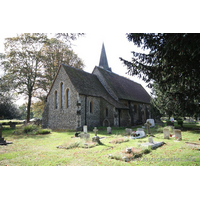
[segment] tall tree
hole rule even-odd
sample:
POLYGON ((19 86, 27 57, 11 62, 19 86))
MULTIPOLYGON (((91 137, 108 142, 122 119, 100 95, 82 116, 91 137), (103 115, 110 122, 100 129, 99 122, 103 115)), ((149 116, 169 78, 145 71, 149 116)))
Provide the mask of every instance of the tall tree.
POLYGON ((17 35, 17 37, 10 38, 6 38, 5 48, 6 60, 2 63, 4 66, 5 73, 5 78, 11 83, 12 83, 18 94, 22 94, 22 93, 26 95, 28 99, 27 108, 27 123, 30 119, 30 115, 31 101, 35 91, 38 89, 39 81, 42 76, 42 72, 41 70, 43 57, 41 53, 41 50, 44 44, 47 40, 47 36, 44 34, 28 34, 24 33, 26 34, 17 35))
POLYGON ((83 69, 84 67, 83 61, 68 47, 65 43, 55 38, 50 38, 44 45, 42 49, 42 55, 44 58, 42 62, 44 70, 44 74, 43 79, 40 84, 42 86, 43 90, 47 92, 50 88, 53 81, 55 77, 59 67, 61 63, 80 69, 83 69))
POLYGON ((131 33, 127 35, 127 39, 132 42, 139 47, 150 50, 148 54, 133 52, 133 57, 132 62, 120 58, 127 67, 128 73, 131 75, 138 75, 143 78, 143 80, 149 83, 148 87, 152 87, 151 81, 152 81, 159 85, 159 89, 162 94, 166 94, 170 96, 177 101, 183 114, 186 111, 190 115, 192 115, 199 111, 200 93, 199 81, 200 77, 200 34, 181 34, 177 33, 177 34, 160 33, 156 34, 152 33, 146 34, 137 34, 131 33))

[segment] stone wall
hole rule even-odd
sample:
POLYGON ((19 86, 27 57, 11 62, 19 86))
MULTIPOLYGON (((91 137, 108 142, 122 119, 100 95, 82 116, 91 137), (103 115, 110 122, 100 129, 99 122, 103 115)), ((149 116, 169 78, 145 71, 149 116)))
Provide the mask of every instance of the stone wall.
MULTIPOLYGON (((48 116, 48 127, 52 129, 76 129, 78 124, 77 117, 77 111, 78 109, 77 102, 79 98, 76 90, 72 84, 68 76, 62 66, 61 66, 60 70, 56 79, 53 85, 49 95, 47 99, 47 102, 49 106, 48 111, 49 109, 48 116), (61 108, 61 102, 60 104, 61 98, 61 91, 60 87, 62 81, 64 90, 63 103, 63 108, 61 108), (69 90, 69 107, 67 108, 66 102, 67 98, 65 97, 67 97, 66 92, 68 88, 69 90), (57 91, 58 105, 57 110, 55 107, 55 91, 57 91)), ((44 113, 43 116, 44 116, 48 115, 44 113)))
POLYGON ((115 107, 102 98, 101 97, 101 101, 100 108, 101 106, 100 115, 101 126, 106 126, 106 127, 110 126, 114 126, 114 115, 115 107))
POLYGON ((89 127, 93 127, 102 125, 100 123, 100 99, 99 97, 95 97, 83 95, 80 95, 81 109, 81 126, 82 128, 85 124, 86 125, 89 127), (86 108, 86 112, 85 114, 85 110, 86 108), (91 103, 92 107, 90 105, 91 103), (86 121, 85 119, 86 116, 86 121), (93 110, 90 110, 91 109, 93 110))

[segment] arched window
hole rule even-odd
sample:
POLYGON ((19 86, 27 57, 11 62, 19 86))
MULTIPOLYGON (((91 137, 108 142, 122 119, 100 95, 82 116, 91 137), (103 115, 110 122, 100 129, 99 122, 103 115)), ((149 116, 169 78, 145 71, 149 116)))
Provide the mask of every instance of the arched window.
POLYGON ((58 98, 57 91, 55 91, 54 98, 54 109, 57 109, 58 107, 58 98))
POLYGON ((108 117, 108 109, 107 106, 105 112, 106 110, 106 117, 108 117))
POLYGON ((70 92, 68 88, 66 91, 66 108, 70 107, 69 106, 70 100, 70 92))
POLYGON ((93 109, 94 105, 93 106, 93 101, 90 101, 90 113, 93 113, 93 109))
POLYGON ((63 93, 64 87, 64 86, 62 82, 61 81, 60 88, 60 108, 63 109, 64 95, 64 91, 63 93))

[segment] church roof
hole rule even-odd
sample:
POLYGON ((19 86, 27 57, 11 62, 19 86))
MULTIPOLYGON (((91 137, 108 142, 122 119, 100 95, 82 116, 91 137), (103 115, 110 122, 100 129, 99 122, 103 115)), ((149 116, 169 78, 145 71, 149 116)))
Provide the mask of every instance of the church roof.
POLYGON ((82 70, 78 69, 62 64, 72 83, 76 89, 79 94, 81 94, 91 96, 101 97, 103 98, 117 108, 126 109, 128 109, 125 105, 119 102, 112 98, 103 86, 98 79, 96 75, 88 73, 82 70))
POLYGON ((103 69, 99 67, 96 67, 100 72, 103 76, 106 81, 106 82, 119 99, 131 100, 132 101, 147 103, 150 103, 150 96, 142 86, 142 85, 139 84, 135 82, 124 77, 118 75, 114 73, 103 69))

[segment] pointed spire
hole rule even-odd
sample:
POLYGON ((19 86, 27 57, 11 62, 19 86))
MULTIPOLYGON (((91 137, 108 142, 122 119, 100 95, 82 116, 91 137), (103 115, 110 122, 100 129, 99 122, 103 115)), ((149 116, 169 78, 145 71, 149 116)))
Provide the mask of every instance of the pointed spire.
POLYGON ((103 42, 102 47, 102 49, 99 63, 99 67, 101 67, 105 69, 106 70, 107 70, 111 71, 111 67, 110 69, 108 63, 105 49, 104 44, 103 42))

